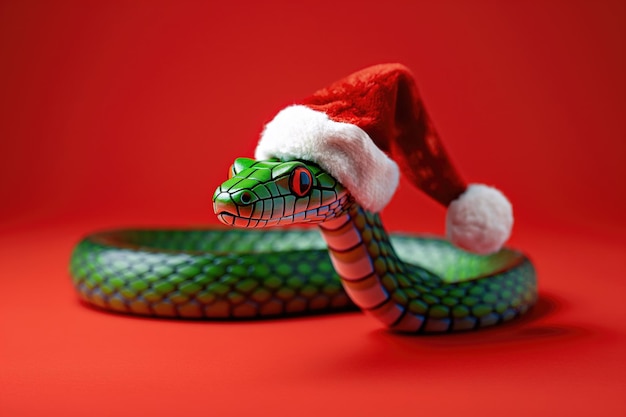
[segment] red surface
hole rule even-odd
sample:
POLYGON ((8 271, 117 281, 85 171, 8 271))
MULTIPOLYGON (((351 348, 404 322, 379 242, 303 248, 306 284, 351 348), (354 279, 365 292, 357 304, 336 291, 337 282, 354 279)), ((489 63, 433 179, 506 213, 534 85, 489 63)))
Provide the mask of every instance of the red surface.
MULTIPOLYGON (((626 127, 623 120, 626 104, 625 7, 623 1, 477 2, 355 2, 319 1, 305 8, 297 2, 228 6, 224 2, 118 3, 0 1, 0 416, 251 415, 468 415, 625 415, 626 327, 624 269, 626 127), (117 225, 215 224, 209 198, 235 156, 251 155, 259 129, 278 109, 359 68, 384 61, 400 61, 415 70, 429 110, 453 158, 467 180, 494 182, 514 200, 517 226, 511 244, 529 253, 537 264, 540 286, 540 305, 526 318, 496 329, 452 336, 410 337, 389 334, 360 313, 275 321, 226 323, 149 320, 101 313, 78 303, 65 270, 72 245, 87 231, 117 225)), ((404 183, 384 215, 390 229, 442 232, 443 210, 404 183), (418 208, 402 210, 409 203, 418 208)))

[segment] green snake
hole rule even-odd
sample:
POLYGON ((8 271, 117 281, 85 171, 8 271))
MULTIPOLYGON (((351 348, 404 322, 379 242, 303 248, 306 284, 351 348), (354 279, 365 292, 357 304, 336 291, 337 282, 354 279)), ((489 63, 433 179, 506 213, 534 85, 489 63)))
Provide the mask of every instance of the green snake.
POLYGON ((70 268, 75 288, 84 302, 108 310, 139 315, 163 317, 224 319, 273 317, 361 309, 396 332, 435 333, 477 329, 508 321, 526 312, 537 299, 535 271, 529 259, 521 253, 507 248, 488 256, 475 255, 461 250, 442 239, 401 234, 388 235, 378 213, 367 212, 356 202, 347 189, 317 165, 306 161, 258 161, 239 157, 230 168, 230 178, 218 187, 213 198, 214 210, 220 221, 236 228, 213 228, 202 230, 118 230, 95 233, 84 238, 73 251, 70 268), (312 228, 256 229, 295 224, 317 224, 321 234, 312 228))

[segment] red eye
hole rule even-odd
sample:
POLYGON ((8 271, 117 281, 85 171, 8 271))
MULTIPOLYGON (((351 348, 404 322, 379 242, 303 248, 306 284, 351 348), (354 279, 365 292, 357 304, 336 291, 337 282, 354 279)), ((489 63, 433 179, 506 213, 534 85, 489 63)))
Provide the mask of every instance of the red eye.
POLYGON ((303 167, 296 167, 292 173, 289 180, 289 185, 292 193, 299 197, 302 197, 308 194, 312 187, 312 176, 309 170, 303 167))

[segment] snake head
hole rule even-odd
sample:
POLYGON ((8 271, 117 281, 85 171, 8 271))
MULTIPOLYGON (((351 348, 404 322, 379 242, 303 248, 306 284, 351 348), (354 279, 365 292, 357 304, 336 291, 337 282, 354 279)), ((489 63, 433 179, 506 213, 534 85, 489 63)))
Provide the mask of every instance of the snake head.
POLYGON ((245 158, 237 158, 230 169, 229 178, 216 189, 213 198, 214 212, 222 223, 233 226, 249 228, 275 226, 300 223, 320 223, 339 216, 344 213, 352 203, 352 199, 347 189, 316 164, 303 161, 292 161, 284 162, 276 160, 261 161, 245 158))

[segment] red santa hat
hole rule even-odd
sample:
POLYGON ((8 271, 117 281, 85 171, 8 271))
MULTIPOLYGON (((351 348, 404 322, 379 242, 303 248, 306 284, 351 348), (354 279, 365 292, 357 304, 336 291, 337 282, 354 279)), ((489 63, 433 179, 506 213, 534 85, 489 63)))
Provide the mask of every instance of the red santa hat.
POLYGON ((382 211, 397 189, 400 171, 418 188, 448 208, 446 221, 447 237, 458 246, 477 253, 486 254, 498 251, 510 235, 513 222, 512 207, 504 195, 494 188, 480 184, 466 185, 455 170, 424 107, 412 74, 406 67, 398 64, 383 64, 364 69, 318 91, 298 104, 284 108, 265 127, 255 152, 256 159, 268 159, 274 157, 284 160, 302 159, 317 163, 350 190, 356 201, 369 211, 382 211))

